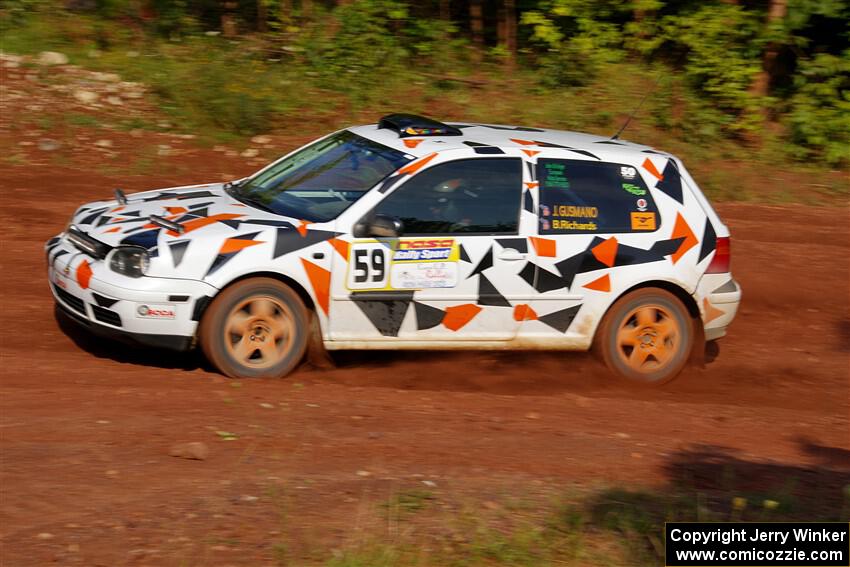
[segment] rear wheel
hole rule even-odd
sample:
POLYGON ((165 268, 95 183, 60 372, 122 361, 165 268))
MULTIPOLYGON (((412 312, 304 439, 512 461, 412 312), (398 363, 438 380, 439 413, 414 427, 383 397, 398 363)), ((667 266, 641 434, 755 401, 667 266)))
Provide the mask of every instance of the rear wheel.
POLYGON ((627 294, 612 305, 597 332, 594 343, 594 349, 608 367, 619 376, 633 382, 654 385, 666 383, 676 377, 687 363, 694 341, 693 323, 686 308, 679 299, 667 291, 655 288, 645 288, 627 294))
POLYGON ((200 328, 200 344, 207 358, 225 375, 236 378, 259 377, 281 377, 291 372, 302 359, 307 345, 310 327, 307 310, 300 298, 291 288, 276 280, 269 278, 252 278, 236 283, 217 296, 204 315, 200 328))

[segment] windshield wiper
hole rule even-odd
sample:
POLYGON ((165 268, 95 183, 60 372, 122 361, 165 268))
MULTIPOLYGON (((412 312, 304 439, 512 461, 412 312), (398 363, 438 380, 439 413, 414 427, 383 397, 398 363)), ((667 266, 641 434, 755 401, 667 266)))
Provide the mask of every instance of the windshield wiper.
POLYGON ((261 201, 258 200, 239 193, 236 189, 239 185, 234 185, 233 183, 225 184, 224 188, 228 195, 245 204, 261 210, 275 214, 279 214, 276 211, 261 201))

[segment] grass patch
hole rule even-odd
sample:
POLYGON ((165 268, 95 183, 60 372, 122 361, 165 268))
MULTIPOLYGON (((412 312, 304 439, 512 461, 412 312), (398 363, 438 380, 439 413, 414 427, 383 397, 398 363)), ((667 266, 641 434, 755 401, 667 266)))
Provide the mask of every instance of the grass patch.
POLYGON ((496 566, 529 567, 607 565, 655 566, 664 563, 664 523, 672 521, 763 521, 846 521, 850 512, 850 487, 846 473, 826 465, 807 466, 747 461, 728 451, 710 447, 698 447, 672 455, 666 466, 667 485, 653 489, 613 487, 563 495, 559 497, 526 495, 520 507, 511 503, 517 500, 517 489, 494 502, 456 502, 441 492, 400 491, 379 506, 380 511, 408 509, 416 513, 396 514, 397 524, 382 530, 356 534, 355 540, 330 553, 324 562, 291 563, 332 567, 382 566, 449 567, 496 566))

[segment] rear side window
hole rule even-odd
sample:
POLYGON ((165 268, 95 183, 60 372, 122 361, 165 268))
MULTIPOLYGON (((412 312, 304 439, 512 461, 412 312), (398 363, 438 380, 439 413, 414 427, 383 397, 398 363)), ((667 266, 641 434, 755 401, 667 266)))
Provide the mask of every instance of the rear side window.
POLYGON ((659 224, 657 209, 642 178, 635 167, 621 164, 579 160, 539 159, 537 166, 537 176, 540 191, 539 230, 540 234, 570 234, 648 232, 656 230, 659 224))

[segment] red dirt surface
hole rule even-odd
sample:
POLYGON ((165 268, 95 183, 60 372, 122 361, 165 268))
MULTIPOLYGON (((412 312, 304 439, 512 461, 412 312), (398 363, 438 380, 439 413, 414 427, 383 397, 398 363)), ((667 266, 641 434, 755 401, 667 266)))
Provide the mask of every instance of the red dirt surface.
POLYGON ((150 176, 110 177, 78 168, 4 166, 2 173, 2 327, 0 409, 0 551, 3 565, 272 565, 285 553, 308 554, 317 540, 332 547, 359 536, 379 503, 400 490, 428 486, 438 499, 480 502, 605 485, 664 487, 669 481, 670 461, 693 447, 711 445, 744 462, 849 471, 850 327, 850 234, 846 207, 722 205, 717 208, 733 233, 733 272, 745 290, 743 306, 716 360, 705 369, 689 369, 677 381, 660 390, 636 390, 614 383, 589 355, 549 353, 355 353, 338 355, 339 367, 325 372, 304 367, 286 380, 228 380, 210 370, 197 354, 178 355, 101 342, 57 323, 45 277, 43 241, 60 231, 77 204, 107 195, 116 185, 134 191, 247 173, 252 167, 204 149, 176 156, 180 166, 150 176), (210 454, 204 462, 168 456, 175 442, 205 442, 210 454))

